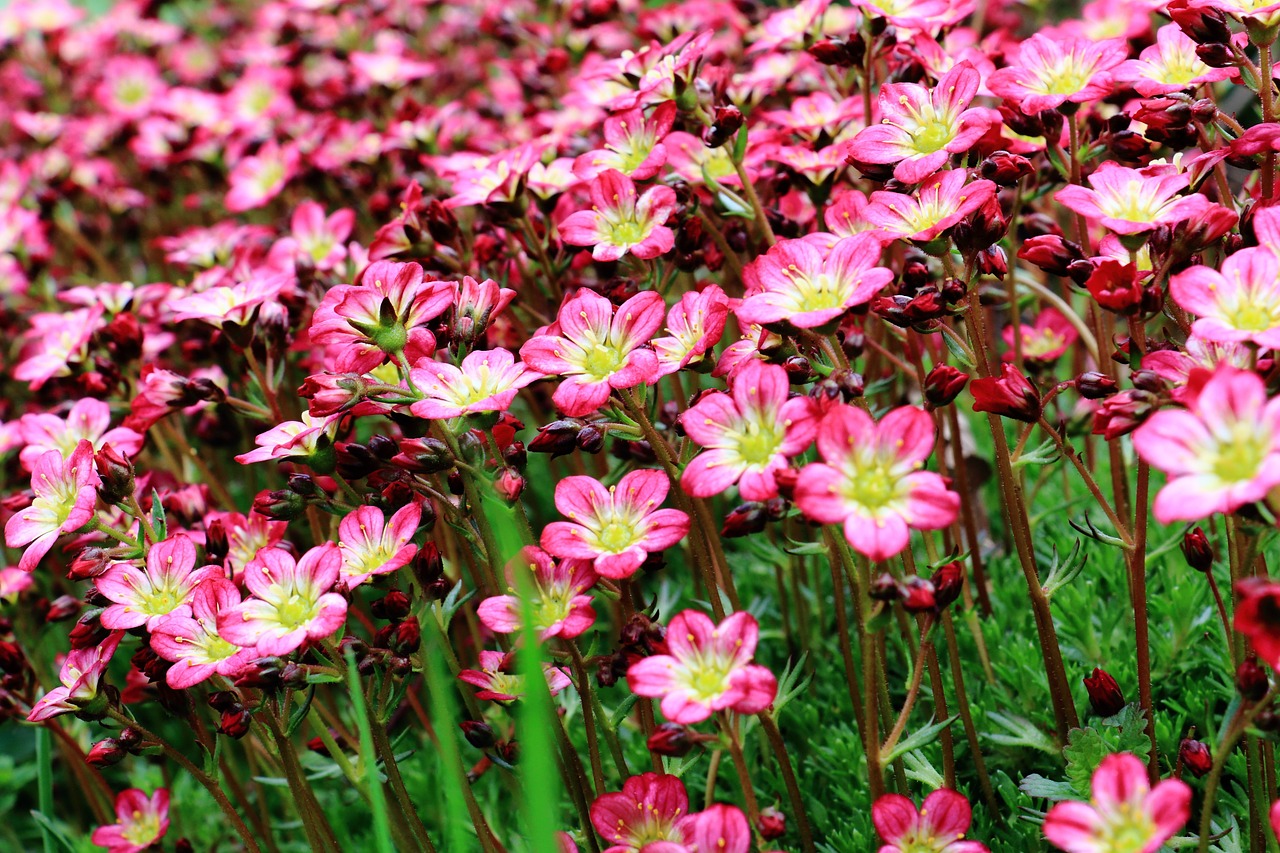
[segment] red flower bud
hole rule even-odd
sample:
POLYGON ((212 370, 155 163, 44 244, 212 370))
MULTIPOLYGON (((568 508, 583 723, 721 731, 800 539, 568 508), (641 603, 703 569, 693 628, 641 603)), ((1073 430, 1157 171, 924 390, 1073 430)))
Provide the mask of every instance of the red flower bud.
POLYGON ((237 739, 242 738, 248 733, 252 719, 250 714, 243 706, 235 705, 222 712, 218 729, 218 733, 237 739))
POLYGON ((1011 364, 1001 364, 1002 378, 982 378, 973 380, 969 386, 974 398, 973 411, 978 412, 987 412, 1028 423, 1035 423, 1041 415, 1041 401, 1039 391, 1011 364))
POLYGON ((1117 392, 1117 385, 1115 381, 1101 373, 1094 371, 1083 373, 1076 381, 1076 386, 1082 397, 1091 400, 1103 399, 1117 392))
POLYGON ((253 502, 253 510, 271 519, 287 521, 300 517, 306 510, 306 499, 291 490, 264 490, 256 496, 253 502))
POLYGON ((491 749, 497 742, 497 737, 491 726, 482 721, 466 720, 459 723, 465 738, 472 746, 482 750, 491 749))
POLYGON ((847 41, 836 38, 823 39, 809 46, 806 51, 820 63, 824 65, 847 68, 856 65, 861 61, 865 51, 865 45, 861 35, 855 34, 847 41))
POLYGON ((963 587, 965 576, 963 565, 959 562, 953 561, 937 568, 930 579, 934 587, 934 594, 936 605, 939 610, 945 609, 960 597, 963 587))
POLYGON ((1181 546, 1184 557, 1191 568, 1201 572, 1209 572, 1212 568, 1214 557, 1212 548, 1202 528, 1198 526, 1193 529, 1185 532, 1181 546))
POLYGON ((114 738, 108 738, 94 744, 85 757, 85 762, 90 765, 100 767, 111 766, 120 762, 126 757, 127 753, 114 738))
POLYGON ((1132 264, 1124 264, 1114 259, 1105 259, 1096 264, 1086 283, 1087 289, 1102 308, 1120 314, 1134 314, 1141 308, 1143 299, 1143 288, 1140 282, 1136 266, 1132 264))
POLYGON ((709 148, 719 148, 727 144, 741 128, 744 122, 743 114, 736 106, 729 105, 716 108, 713 124, 704 130, 702 136, 704 145, 709 148))
POLYGON ((1027 261, 1043 271, 1054 275, 1065 276, 1068 272, 1068 266, 1074 261, 1084 260, 1084 255, 1080 246, 1060 236, 1050 234, 1033 237, 1023 242, 1017 253, 1017 258, 1027 261))
POLYGON ((376 618, 394 621, 403 620, 411 611, 411 598, 400 590, 392 589, 385 596, 373 602, 370 607, 371 612, 376 618))
POLYGON ((1203 777, 1211 770, 1213 761, 1211 753, 1207 745, 1200 741, 1184 737, 1180 744, 1179 753, 1179 760, 1182 766, 1196 777, 1203 777))
POLYGON ((134 494, 134 472, 132 464, 110 444, 105 444, 94 456, 95 465, 102 481, 98 489, 99 496, 107 503, 116 504, 134 494))
POLYGON ((931 408, 938 408, 950 404, 963 390, 969 379, 969 375, 947 364, 938 364, 926 375, 924 385, 924 397, 931 408))
POLYGON ((1000 186, 1009 187, 1014 185, 1021 179, 1033 173, 1034 169, 1031 163, 1027 158, 1004 151, 996 151, 980 164, 979 170, 983 178, 991 180, 1000 186))
POLYGON ((408 656, 419 649, 421 641, 421 630, 419 622, 416 616, 410 616, 393 627, 389 640, 391 650, 402 656, 408 656))
POLYGON ((1093 711, 1099 717, 1110 717, 1120 712, 1126 705, 1119 686, 1115 679, 1107 672, 1099 668, 1095 668, 1091 677, 1085 677, 1084 682, 1093 711))
POLYGON ((692 749, 696 742, 692 733, 686 727, 673 723, 664 723, 655 729, 654 733, 647 739, 647 745, 650 751, 659 755, 671 757, 681 757, 688 754, 692 749))
POLYGON ((1257 701, 1265 695, 1269 688, 1269 680, 1265 669, 1259 664, 1256 656, 1250 653, 1237 669, 1235 679, 1236 689, 1244 699, 1251 701, 1257 701))
POLYGON ((524 489, 526 482, 517 470, 511 467, 503 467, 493 481, 495 490, 502 499, 511 504, 515 503, 524 489))
POLYGON ((937 610, 936 590, 931 582, 917 576, 913 576, 906 579, 904 586, 903 606, 908 612, 915 613, 931 612, 937 610))
POLYGON ((782 837, 786 831, 786 819, 782 812, 773 807, 767 807, 760 812, 757 822, 757 828, 761 836, 766 840, 772 840, 782 837))

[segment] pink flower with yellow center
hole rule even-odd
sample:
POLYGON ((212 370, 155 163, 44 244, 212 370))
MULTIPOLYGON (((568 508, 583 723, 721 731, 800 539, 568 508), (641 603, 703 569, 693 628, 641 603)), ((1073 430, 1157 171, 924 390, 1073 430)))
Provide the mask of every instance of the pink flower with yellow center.
POLYGON ((1199 520, 1219 512, 1228 513, 1262 498, 1280 482, 1280 398, 1268 400, 1265 384, 1257 375, 1222 364, 1206 381, 1204 370, 1194 374, 1184 395, 1184 410, 1170 409, 1154 413, 1133 434, 1133 444, 1140 457, 1169 476, 1167 482, 1154 499, 1153 514, 1162 523, 1199 520))
MULTIPOLYGON (((1068 347, 1073 345, 1079 340, 1079 332, 1058 309, 1050 307, 1041 311, 1032 324, 1018 324, 1016 328, 1021 340, 1021 351, 1023 358, 1029 361, 1052 362, 1064 354, 1068 347)), ((1014 346, 1015 326, 1003 328, 1002 337, 1008 349, 1003 355, 1004 361, 1014 361, 1016 353, 1014 346)))
POLYGON ((84 649, 73 649, 67 655, 62 664, 59 675, 60 686, 53 688, 34 704, 26 718, 28 722, 42 722, 53 717, 82 710, 100 708, 106 701, 100 690, 102 678, 124 635, 124 631, 112 631, 101 644, 84 649))
POLYGON ((664 376, 673 373, 699 359, 714 347, 723 334, 729 311, 729 299, 718 285, 709 284, 699 292, 686 292, 667 314, 665 330, 668 334, 651 342, 657 356, 659 373, 664 376))
POLYGON ((20 453, 20 460, 26 470, 31 470, 38 459, 50 450, 57 450, 64 456, 69 456, 82 440, 88 440, 96 451, 108 443, 123 455, 134 456, 141 448, 144 438, 141 434, 127 427, 110 428, 110 408, 107 403, 91 398, 84 398, 75 403, 64 418, 48 412, 24 414, 17 424, 24 445, 20 453))
POLYGON ((676 776, 647 772, 627 779, 620 791, 600 794, 590 806, 590 816, 592 824, 601 837, 611 845, 601 853, 644 853, 665 849, 664 844, 682 850, 691 839, 688 832, 690 811, 688 795, 684 785, 676 776))
POLYGON ((1202 194, 1180 195, 1189 186, 1190 176, 1165 165, 1136 170, 1106 162, 1088 178, 1091 188, 1071 184, 1057 191, 1054 198, 1066 207, 1120 235, 1137 234, 1152 230, 1161 225, 1171 225, 1200 217, 1215 206, 1202 194))
POLYGON ((254 155, 243 158, 233 167, 228 177, 230 187, 224 202, 228 211, 238 213, 263 206, 278 195, 284 187, 298 172, 301 154, 294 145, 279 146, 274 140, 268 140, 254 155))
POLYGON ((854 549, 876 561, 892 558, 908 546, 910 529, 931 530, 947 527, 958 516, 959 498, 936 473, 922 470, 936 440, 933 419, 921 409, 903 406, 888 413, 877 423, 865 410, 842 404, 830 410, 819 424, 816 443, 823 462, 811 464, 801 470, 795 490, 795 503, 807 517, 825 524, 842 524, 846 539, 854 549))
POLYGON ((31 505, 14 513, 5 524, 5 543, 12 548, 27 546, 17 567, 26 572, 32 571, 62 533, 74 532, 93 520, 97 497, 97 487, 101 482, 94 464, 92 444, 82 439, 68 458, 64 459, 58 450, 49 451, 38 458, 33 468, 31 487, 35 495, 31 505))
POLYGON ((573 162, 573 173, 583 181, 595 180, 605 170, 614 170, 635 180, 646 180, 655 176, 666 161, 666 148, 662 140, 671 130, 677 110, 675 101, 668 101, 658 106, 647 118, 641 108, 629 109, 611 116, 605 120, 603 130, 604 148, 583 153, 573 162))
POLYGON ((543 641, 557 636, 569 639, 579 636, 593 625, 596 617, 590 595, 585 594, 595 583, 597 578, 590 562, 583 560, 565 560, 557 563, 542 549, 530 546, 523 549, 508 567, 508 594, 486 598, 478 607, 477 616, 485 626, 496 633, 510 634, 521 630, 526 605, 531 609, 534 627, 543 641), (520 596, 522 585, 515 577, 515 573, 527 571, 528 605, 522 602, 520 596))
POLYGON ((759 626, 754 616, 743 611, 728 616, 718 625, 701 612, 686 610, 671 619, 666 635, 669 654, 643 658, 630 666, 626 675, 631 690, 642 697, 659 698, 661 711, 672 722, 685 725, 701 722, 717 711, 730 710, 743 714, 755 714, 767 708, 777 695, 777 681, 766 667, 751 663, 759 636, 759 626))
POLYGON ((252 597, 228 609, 220 611, 217 620, 217 632, 222 638, 242 647, 255 649, 259 656, 287 655, 307 642, 323 639, 338 631, 346 620, 347 602, 342 596, 331 591, 341 572, 343 561, 341 550, 330 541, 308 551, 298 560, 282 549, 263 549, 246 567, 244 581, 252 597))
POLYGON ((196 588, 207 579, 222 576, 222 568, 215 566, 205 566, 199 570, 195 569, 197 557, 195 546, 187 536, 180 534, 153 545, 147 552, 144 571, 130 563, 115 563, 95 582, 99 593, 113 603, 102 612, 101 621, 105 628, 126 630, 145 625, 149 631, 170 615, 187 616, 191 611, 190 604, 196 588))
POLYGON ((884 844, 877 853, 990 853, 983 843, 962 840, 971 823, 971 806, 965 798, 954 790, 940 788, 927 796, 918 809, 911 800, 901 794, 886 794, 879 797, 872 806, 872 821, 884 844))
POLYGON ((122 792, 117 796, 115 804, 117 823, 98 827, 92 832, 91 841, 97 846, 106 848, 109 853, 141 853, 159 842, 165 835, 169 827, 169 792, 163 788, 156 791, 149 797, 140 789, 132 788, 122 792))
POLYGON ((592 209, 574 212, 559 223, 558 230, 563 241, 569 245, 594 247, 591 255, 598 261, 615 261, 628 254, 641 259, 651 259, 667 253, 674 245, 674 232, 663 224, 676 208, 676 197, 673 189, 661 185, 651 187, 639 196, 632 180, 616 170, 608 169, 600 173, 589 185, 592 209))
POLYGON ((878 265, 883 245, 878 235, 866 232, 832 242, 828 234, 778 242, 744 270, 746 297, 734 312, 742 323, 763 325, 785 321, 799 328, 821 327, 844 314, 848 309, 868 302, 893 279, 893 272, 878 265))
POLYGON ((681 487, 694 497, 709 497, 721 493, 736 481, 744 501, 766 501, 778 496, 776 473, 787 466, 788 459, 805 451, 812 442, 818 428, 814 402, 805 395, 789 399, 789 382, 785 369, 754 360, 744 366, 734 377, 730 393, 714 392, 704 396, 681 416, 681 421, 689 438, 708 449, 692 459, 681 476, 681 487))
POLYGON ((1198 317, 1192 327, 1194 334, 1207 341, 1222 343, 1250 342, 1268 349, 1280 348, 1280 262, 1270 250, 1258 247, 1240 250, 1227 257, 1221 264, 1221 270, 1206 266, 1193 267, 1173 276, 1170 281, 1170 295, 1180 307, 1198 317))
POLYGON ((350 590, 374 576, 391 573, 408 564, 417 553, 418 547, 410 541, 415 533, 421 518, 421 507, 416 503, 409 503, 395 512, 389 520, 384 518, 383 510, 372 506, 361 506, 343 518, 339 525, 338 547, 341 551, 343 560, 340 576, 350 590))
POLYGON ((1138 59, 1128 60, 1117 67, 1113 75, 1118 82, 1130 85, 1144 98, 1184 91, 1205 83, 1230 79, 1238 73, 1234 67, 1214 68, 1201 61, 1195 51, 1197 45, 1175 24, 1167 24, 1156 31, 1156 43, 1144 49, 1138 59))
POLYGON ((231 286, 217 286, 179 298, 169 305, 175 322, 191 319, 200 320, 220 329, 226 324, 243 326, 253 321, 260 305, 278 298, 279 292, 292 282, 293 278, 289 273, 257 275, 231 286))
POLYGON ((299 205, 291 217, 291 235, 278 242, 272 251, 272 258, 278 253, 285 254, 295 261, 301 260, 314 269, 323 272, 333 270, 347 257, 345 242, 349 237, 354 226, 355 212, 349 208, 340 209, 327 216, 323 207, 314 201, 306 200, 299 205))
POLYGON ((999 69, 988 78, 987 85, 991 92, 1017 104, 1023 113, 1030 115, 1056 108, 1067 102, 1082 103, 1101 99, 1109 94, 1112 88, 1112 71, 1127 58, 1127 48, 1123 39, 1111 39, 1099 42, 1076 38, 1055 39, 1038 33, 1020 43, 1017 54, 1008 67, 999 69))
POLYGON ((1253 359, 1253 350, 1245 343, 1227 343, 1211 342, 1192 334, 1185 342, 1184 351, 1170 350, 1158 350, 1144 355, 1141 364, 1142 368, 1153 372, 1173 385, 1170 395, 1176 402, 1184 403, 1192 376, 1198 369, 1213 372, 1220 363, 1225 364, 1244 370, 1250 369, 1253 359))
POLYGON ((1067 853, 1115 853, 1126 850, 1135 853, 1155 853, 1184 826, 1190 815, 1191 788, 1178 779, 1161 780, 1153 788, 1149 783, 1145 763, 1130 753, 1118 753, 1105 756, 1092 776, 1092 797, 1090 802, 1068 801, 1058 803, 1048 812, 1043 825, 1044 837, 1052 844, 1067 853))
POLYGON ((175 689, 184 689, 204 681, 216 674, 233 679, 258 655, 255 649, 238 646, 220 636, 217 626, 220 615, 242 604, 242 596, 233 582, 216 575, 201 582, 191 597, 190 615, 170 614, 151 630, 150 646, 160 657, 175 664, 166 672, 166 684, 175 689))
POLYGON ((405 353, 411 363, 419 357, 428 357, 435 352, 435 337, 423 326, 449 309, 454 301, 454 286, 452 282, 424 281, 424 272, 419 264, 378 261, 366 268, 357 285, 338 285, 327 292, 313 316, 310 331, 310 342, 334 348, 336 352, 329 360, 337 372, 365 373, 381 365, 389 355, 405 353))
POLYGON ((526 365, 543 375, 565 377, 554 393, 553 401, 564 414, 577 417, 592 413, 607 401, 612 391, 655 381, 658 377, 658 360, 652 349, 645 346, 663 321, 664 303, 660 293, 644 291, 629 299, 615 310, 611 302, 597 293, 583 289, 562 304, 555 324, 523 345, 519 352, 526 365))
POLYGON ((690 527, 689 517, 678 509, 657 509, 667 497, 670 482, 662 471, 643 469, 627 473, 615 486, 607 487, 589 476, 569 476, 558 483, 555 490, 555 507, 570 521, 550 523, 543 529, 541 547, 554 556, 592 561, 596 572, 602 576, 615 579, 630 577, 651 553, 660 552, 673 546, 685 537, 690 527))
POLYGON ((971 14, 975 6, 974 0, 853 0, 853 5, 871 17, 885 19, 894 26, 906 30, 914 30, 926 33, 951 26, 971 14))
MULTIPOLYGON (((459 680, 480 688, 475 698, 490 701, 507 702, 519 700, 524 696, 524 678, 516 669, 514 653, 505 654, 501 651, 483 650, 479 652, 480 670, 469 669, 461 671, 458 676, 459 680)), ((567 674, 560 668, 544 663, 543 671, 550 695, 555 696, 573 683, 567 674)))
POLYGON ((410 411, 417 417, 434 420, 455 418, 470 414, 505 411, 511 404, 519 390, 542 377, 539 373, 529 370, 523 363, 517 363, 510 351, 499 349, 490 351, 474 350, 464 358, 460 366, 423 359, 410 372, 410 377, 425 398, 410 405, 410 411))
POLYGON ((280 460, 297 460, 305 462, 318 470, 331 467, 334 460, 332 441, 340 417, 312 418, 309 412, 302 412, 300 421, 287 421, 255 437, 257 449, 234 457, 238 463, 247 464, 275 459, 280 460))
POLYGON ((932 89, 913 83, 886 84, 881 90, 879 100, 881 123, 864 129, 852 140, 852 149, 860 160, 870 163, 895 164, 894 177, 903 183, 916 184, 943 167, 952 155, 967 151, 984 135, 989 125, 988 113, 982 109, 968 109, 981 83, 979 72, 967 62, 961 62, 948 71, 932 89))
POLYGON ((885 191, 874 192, 870 198, 870 203, 863 212, 864 218, 886 235, 919 242, 930 242, 995 196, 996 187, 994 183, 985 179, 966 183, 968 176, 966 170, 950 170, 936 173, 921 184, 914 196, 885 191))

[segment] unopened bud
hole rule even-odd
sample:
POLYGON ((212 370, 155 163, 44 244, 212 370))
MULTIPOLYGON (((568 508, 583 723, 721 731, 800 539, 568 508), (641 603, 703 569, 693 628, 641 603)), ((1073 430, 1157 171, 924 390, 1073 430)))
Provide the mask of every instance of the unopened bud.
POLYGON ((1179 760, 1183 768, 1197 777, 1203 777, 1211 770, 1213 762, 1211 753, 1207 745, 1200 741, 1184 737, 1180 744, 1179 753, 1179 760))
POLYGON ((1265 670, 1259 663, 1255 655, 1250 654, 1240 665, 1237 669, 1235 679, 1236 689, 1245 700, 1252 701, 1257 701, 1265 696, 1269 688, 1269 680, 1265 670))
POLYGON ((760 812, 757 822, 757 828, 762 838, 766 840, 772 840, 782 837, 786 832, 786 819, 782 812, 774 807, 767 807, 760 812))
POLYGON ((1184 534, 1181 547, 1185 559, 1189 566, 1198 571, 1207 573, 1212 569, 1214 558, 1213 550, 1206 535, 1201 527, 1198 526, 1184 534))
POLYGON ((1100 668, 1094 668, 1092 676, 1083 679, 1093 711, 1099 717, 1110 717, 1120 712, 1125 706, 1125 702, 1119 686, 1115 679, 1108 673, 1100 668))
POLYGON ((647 739, 647 746, 652 753, 669 757, 681 757, 688 754, 693 748, 695 741, 689 730, 685 727, 674 723, 665 723, 655 729, 653 734, 647 739))

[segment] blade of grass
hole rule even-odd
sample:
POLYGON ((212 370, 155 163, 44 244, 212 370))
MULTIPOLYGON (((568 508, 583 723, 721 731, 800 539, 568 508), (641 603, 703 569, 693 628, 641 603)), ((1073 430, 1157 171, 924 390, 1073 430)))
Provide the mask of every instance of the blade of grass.
MULTIPOLYGON (((423 656, 430 692, 433 725, 438 738, 440 758, 446 769, 444 786, 448 816, 445 822, 446 842, 443 848, 452 851, 469 851, 473 849, 464 828, 470 822, 463 785, 466 771, 464 767, 456 738, 457 724, 457 712, 452 685, 445 672, 440 654, 435 653, 435 643, 423 656)), ((432 631, 437 643, 444 641, 438 631, 432 631)), ((433 618, 429 617, 431 624, 435 624, 433 618)))
MULTIPOLYGON (((38 801, 39 811, 46 816, 53 813, 53 787, 51 745, 51 736, 46 726, 41 726, 36 729, 35 735, 36 739, 35 744, 38 779, 38 801)), ((40 822, 43 852, 50 853, 55 850, 54 837, 44 822, 40 822)))
POLYGON ((367 786, 374 826, 375 849, 381 853, 396 853, 391 841, 389 821, 386 804, 377 766, 372 732, 366 709, 364 695, 357 670, 354 652, 348 649, 346 653, 348 672, 348 684, 352 702, 352 707, 359 733, 361 759, 360 772, 367 786))
MULTIPOLYGON (((542 646, 536 630, 529 580, 524 573, 516 572, 516 578, 522 613, 521 647, 517 657, 518 669, 523 678, 525 694, 520 704, 519 727, 521 757, 518 767, 522 791, 522 809, 527 841, 530 850, 547 851, 556 849, 556 831, 560 825, 559 816, 560 792, 557 782, 559 774, 554 755, 553 726, 559 726, 543 671, 542 646)), ((524 545, 518 533, 522 528, 513 511, 488 489, 485 493, 482 510, 498 545, 505 565, 524 545)))

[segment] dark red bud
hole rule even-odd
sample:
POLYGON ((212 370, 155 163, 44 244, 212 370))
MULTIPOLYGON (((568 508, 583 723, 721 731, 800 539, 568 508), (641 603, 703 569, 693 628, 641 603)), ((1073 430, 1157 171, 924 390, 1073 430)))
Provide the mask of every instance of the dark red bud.
POLYGON ((110 444, 106 444, 95 454, 94 459, 101 481, 98 492, 105 503, 116 504, 133 495, 134 489, 134 472, 132 464, 110 444))
POLYGON ((1103 399, 1117 392, 1117 383, 1112 379, 1096 371, 1091 371, 1083 374, 1076 379, 1076 386, 1082 397, 1092 400, 1103 399))
POLYGON ((87 764, 99 767, 111 766, 120 762, 126 757, 127 753, 114 738, 108 738, 94 744, 86 755, 85 760, 87 764))
POLYGON ((760 812, 757 822, 757 828, 761 836, 766 840, 774 840, 783 836, 786 832, 786 819, 782 812, 774 807, 767 807, 760 812))
POLYGON ((962 592, 965 576, 963 565, 959 562, 953 561, 937 568, 930 579, 933 585, 936 605, 939 610, 945 609, 958 599, 962 592))
POLYGON ((1184 557, 1191 568, 1201 572, 1209 572, 1212 568, 1214 560, 1213 550, 1206 535, 1201 527, 1197 526, 1193 529, 1185 532, 1181 546, 1184 557))
POLYGON ((376 618, 397 621, 403 619, 411 612, 411 600, 408 595, 398 590, 392 589, 383 597, 373 602, 370 607, 371 612, 376 618))
POLYGON ((655 729, 654 733, 648 738, 647 743, 649 750, 656 754, 669 757, 681 757, 688 754, 695 744, 695 739, 689 730, 683 726, 673 723, 664 723, 655 729))
POLYGON ((467 720, 459 723, 465 738, 470 744, 478 749, 485 750, 492 749, 497 742, 497 737, 492 727, 481 721, 467 720))
POLYGON ((244 737, 248 733, 251 722, 251 715, 243 706, 235 705, 222 712, 218 729, 218 733, 237 739, 244 737))
POLYGON ((1100 668, 1094 668, 1092 676, 1084 678, 1084 682, 1094 714, 1101 717, 1110 717, 1120 712, 1126 705, 1119 686, 1115 679, 1108 673, 1100 668))
POLYGON ((1184 737, 1180 744, 1179 753, 1179 760, 1182 766, 1196 777, 1203 777, 1211 770, 1213 762, 1212 755, 1207 745, 1200 741, 1184 737))
POLYGON ((1252 701, 1258 701, 1266 694, 1269 688, 1269 680, 1265 669, 1259 664, 1255 655, 1250 654, 1240 665, 1237 669, 1235 679, 1236 689, 1245 700, 1252 701))
POLYGON ((969 380, 969 375, 952 366, 945 364, 938 364, 925 376, 924 395, 930 407, 937 408, 951 404, 963 390, 969 380))

